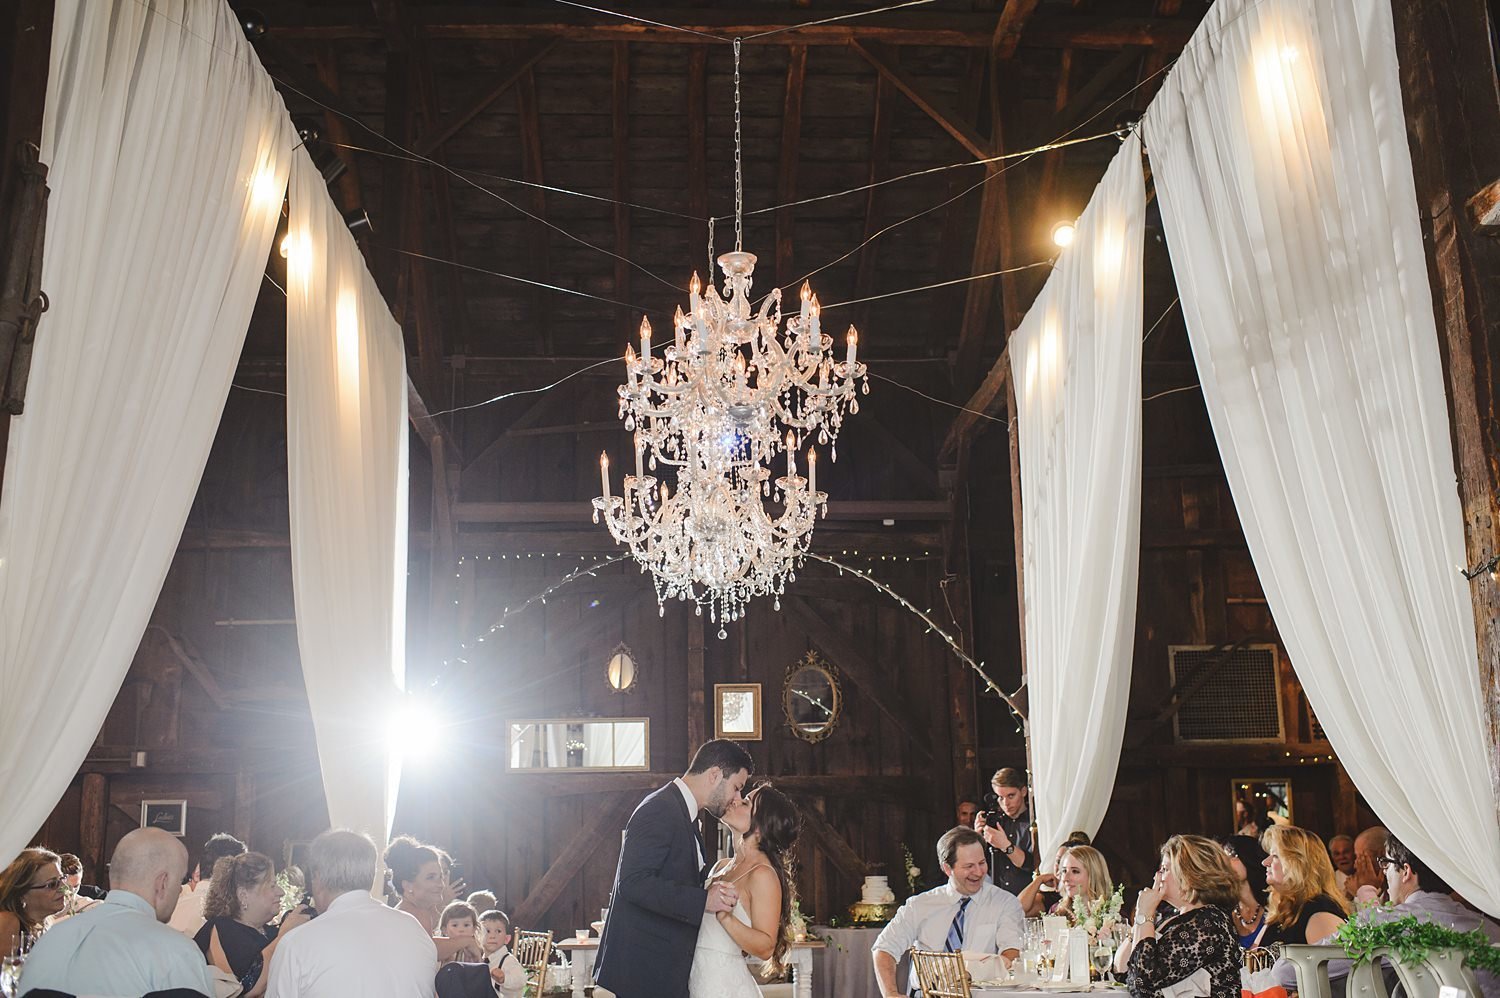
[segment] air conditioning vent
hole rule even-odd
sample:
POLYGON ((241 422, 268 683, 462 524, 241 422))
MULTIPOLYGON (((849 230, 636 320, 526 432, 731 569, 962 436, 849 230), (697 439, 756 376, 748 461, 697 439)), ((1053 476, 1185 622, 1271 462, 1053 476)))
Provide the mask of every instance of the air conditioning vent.
POLYGON ((1213 742, 1236 741, 1274 742, 1284 740, 1277 666, 1277 648, 1273 645, 1251 645, 1227 653, 1212 646, 1169 646, 1169 665, 1174 689, 1195 685, 1173 718, 1177 742, 1213 742), (1212 669, 1212 674, 1197 685, 1193 682, 1200 669, 1212 669))

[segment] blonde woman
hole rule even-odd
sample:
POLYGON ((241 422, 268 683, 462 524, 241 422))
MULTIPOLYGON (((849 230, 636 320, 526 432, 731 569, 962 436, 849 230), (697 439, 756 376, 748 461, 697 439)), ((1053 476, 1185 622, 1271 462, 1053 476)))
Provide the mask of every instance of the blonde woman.
POLYGON ((1201 971, 1206 972, 1210 998, 1238 998, 1241 991, 1241 948, 1228 913, 1239 898, 1239 881, 1221 847, 1210 839, 1194 835, 1176 835, 1162 845, 1160 866, 1151 887, 1142 890, 1138 896, 1132 935, 1116 956, 1116 969, 1127 972, 1127 986, 1133 998, 1159 998, 1164 987, 1177 984, 1201 971), (1178 912, 1157 925, 1155 919, 1158 908, 1164 900, 1178 912))
POLYGON ((1333 866, 1323 842, 1316 834, 1296 826, 1272 826, 1262 835, 1262 845, 1268 855, 1264 862, 1269 895, 1265 916, 1265 925, 1255 943, 1258 948, 1278 944, 1315 944, 1333 934, 1347 920, 1348 910, 1338 886, 1333 866))
POLYGON ((1062 852, 1058 861, 1056 874, 1038 874, 1017 898, 1028 917, 1037 917, 1045 908, 1048 914, 1072 916, 1073 899, 1079 897, 1091 902, 1108 898, 1114 890, 1106 861, 1099 851, 1088 845, 1072 845, 1062 852), (1046 902, 1041 893, 1042 885, 1051 882, 1056 884, 1060 898, 1050 909, 1046 909, 1046 902))

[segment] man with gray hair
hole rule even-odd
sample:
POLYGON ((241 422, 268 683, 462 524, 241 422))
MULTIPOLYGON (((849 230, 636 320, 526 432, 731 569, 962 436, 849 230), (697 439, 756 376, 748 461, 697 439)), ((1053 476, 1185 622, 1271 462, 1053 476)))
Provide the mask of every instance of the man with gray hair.
POLYGON ((93 996, 137 996, 176 988, 213 996, 214 990, 205 959, 190 939, 164 925, 172 916, 188 864, 188 851, 177 838, 160 829, 144 828, 128 832, 117 845, 109 865, 111 889, 103 901, 49 929, 36 944, 24 966, 20 993, 38 989, 93 996))
POLYGON ((332 830, 319 835, 308 848, 308 882, 318 916, 289 933, 275 950, 268 971, 267 998, 343 998, 352 994, 380 998, 433 998, 438 955, 432 938, 413 916, 387 907, 371 895, 378 868, 376 845, 365 835, 347 830, 332 830))

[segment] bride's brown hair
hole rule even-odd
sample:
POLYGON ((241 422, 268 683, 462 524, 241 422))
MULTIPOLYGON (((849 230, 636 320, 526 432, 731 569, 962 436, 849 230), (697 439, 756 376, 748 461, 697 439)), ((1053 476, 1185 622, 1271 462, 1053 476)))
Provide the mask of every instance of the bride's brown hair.
POLYGON ((769 862, 781 885, 781 906, 776 939, 766 970, 779 975, 783 969, 783 960, 794 939, 789 917, 796 898, 794 847, 801 827, 800 812, 788 798, 769 784, 762 784, 752 792, 750 825, 747 834, 757 834, 759 847, 769 862))

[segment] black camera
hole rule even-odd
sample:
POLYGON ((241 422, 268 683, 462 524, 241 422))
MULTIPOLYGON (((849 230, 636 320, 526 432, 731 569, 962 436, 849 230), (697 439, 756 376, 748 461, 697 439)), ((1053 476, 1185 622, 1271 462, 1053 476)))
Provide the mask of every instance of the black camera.
POLYGON ((990 792, 983 795, 983 802, 985 807, 983 814, 987 824, 993 826, 998 825, 1003 813, 999 808, 999 800, 996 794, 990 792))

